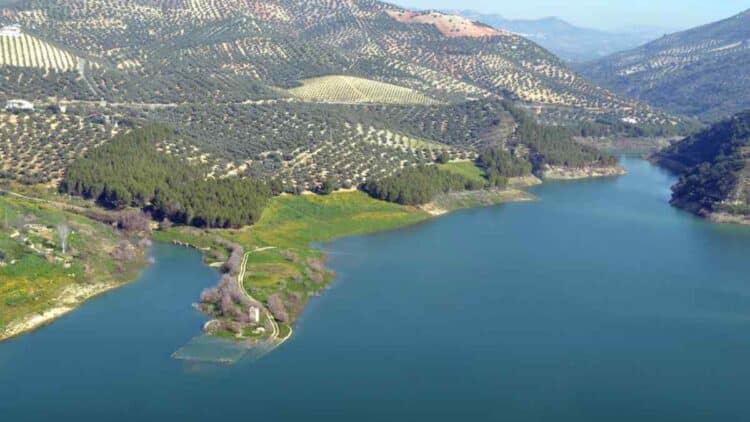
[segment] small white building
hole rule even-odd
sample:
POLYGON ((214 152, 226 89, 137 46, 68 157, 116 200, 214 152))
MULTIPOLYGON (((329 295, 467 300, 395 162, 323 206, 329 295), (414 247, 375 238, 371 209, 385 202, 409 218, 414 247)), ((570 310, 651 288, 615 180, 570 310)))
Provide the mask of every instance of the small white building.
POLYGON ((13 99, 7 101, 5 106, 5 110, 13 112, 20 111, 34 111, 34 103, 25 100, 19 99, 13 99))
POLYGON ((7 25, 0 28, 0 37, 5 37, 18 38, 22 36, 22 31, 20 25, 7 25))
POLYGON ((251 325, 252 324, 258 324, 260 321, 260 310, 259 308, 255 306, 251 306, 248 311, 249 316, 251 325))
POLYGON ((5 107, 5 111, 34 111, 34 103, 26 100, 18 99, 11 99, 6 102, 5 107))
POLYGON ((622 122, 630 124, 638 124, 639 122, 639 120, 637 118, 633 117, 625 117, 621 119, 622 122))

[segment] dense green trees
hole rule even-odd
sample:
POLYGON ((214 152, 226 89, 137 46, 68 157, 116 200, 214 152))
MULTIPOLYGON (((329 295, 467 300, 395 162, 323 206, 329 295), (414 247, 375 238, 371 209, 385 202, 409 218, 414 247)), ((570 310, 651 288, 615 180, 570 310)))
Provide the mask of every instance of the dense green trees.
POLYGON ((441 170, 434 166, 421 166, 407 169, 394 176, 368 182, 364 186, 365 191, 374 198, 405 205, 420 205, 430 202, 437 194, 457 191, 482 189, 482 185, 461 175, 441 170))
POLYGON ((744 166, 744 161, 734 154, 729 157, 721 157, 713 163, 704 163, 692 169, 682 177, 678 183, 673 187, 673 204, 696 210, 716 211, 716 205, 728 198, 736 186, 739 180, 738 173, 744 166))
POLYGON ((735 214, 750 214, 750 184, 744 171, 748 164, 747 150, 750 145, 750 112, 745 112, 693 135, 661 152, 657 158, 664 164, 683 170, 683 175, 680 180, 673 188, 673 204, 699 212, 725 211, 735 214))
POLYGON ((635 138, 644 137, 667 137, 672 136, 687 135, 701 129, 701 123, 693 121, 680 121, 673 124, 636 124, 625 122, 620 119, 614 118, 599 118, 592 122, 588 121, 577 122, 571 126, 571 131, 576 135, 588 138, 591 137, 595 138, 606 137, 616 135, 635 138))
POLYGON ((532 166, 528 161, 515 157, 508 151, 502 148, 490 148, 480 153, 477 162, 480 167, 484 168, 490 185, 493 186, 504 186, 507 182, 508 178, 526 176, 531 174, 532 166))
POLYGON ((174 222, 202 227, 234 227, 252 223, 258 220, 271 195, 271 190, 266 184, 250 179, 229 178, 221 179, 207 178, 206 169, 189 165, 174 157, 158 152, 154 143, 173 136, 173 131, 166 126, 152 125, 119 136, 109 143, 90 151, 70 167, 60 187, 62 191, 92 199, 104 206, 119 209, 131 206, 149 211, 158 219, 166 218, 174 222))
POLYGON ((318 194, 319 193, 323 195, 329 195, 333 193, 336 189, 336 185, 334 181, 332 179, 328 178, 324 180, 322 184, 318 190, 318 194))
POLYGON ((538 124, 530 115, 508 103, 505 108, 513 115, 517 123, 516 137, 518 142, 527 146, 535 153, 533 159, 536 169, 545 164, 573 167, 580 167, 592 165, 613 165, 617 163, 617 158, 611 155, 600 151, 592 147, 581 144, 573 140, 571 131, 567 128, 558 126, 547 126, 538 124))

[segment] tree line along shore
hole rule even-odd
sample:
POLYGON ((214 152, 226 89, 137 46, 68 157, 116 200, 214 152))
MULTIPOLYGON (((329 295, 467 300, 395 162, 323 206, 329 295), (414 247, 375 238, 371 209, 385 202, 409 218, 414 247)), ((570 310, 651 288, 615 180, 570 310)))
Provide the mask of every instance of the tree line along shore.
MULTIPOLYGON (((536 176, 555 178, 599 177, 623 174, 614 157, 582 146, 551 149, 553 159, 545 156, 529 141, 484 148, 471 160, 453 160, 446 153, 438 156, 433 164, 413 166, 373 179, 353 191, 338 191, 341 186, 327 179, 313 194, 293 195, 281 181, 234 177, 214 178, 201 163, 189 164, 156 148, 159 141, 175 136, 174 130, 164 125, 150 125, 118 135, 113 141, 93 149, 71 165, 57 192, 5 182, 0 197, 0 274, 4 281, 0 290, 0 339, 12 336, 48 323, 91 297, 135 278, 146 262, 144 252, 151 239, 195 246, 204 251, 207 263, 219 266, 224 274, 218 284, 197 299, 202 310, 215 319, 207 328, 210 333, 240 339, 285 338, 309 298, 322 293, 335 276, 325 268, 325 256, 310 244, 350 235, 369 233, 414 224, 453 209, 533 199, 519 187, 539 182, 536 176)), ((675 187, 674 204, 719 221, 746 222, 746 206, 747 114, 741 114, 676 143, 654 157, 663 165, 677 166, 684 175, 675 187)), ((531 125, 517 131, 521 139, 554 138, 555 133, 531 125)))
MULTIPOLYGON (((514 186, 513 180, 531 178, 541 162, 576 163, 607 167, 617 162, 611 156, 583 147, 555 150, 554 159, 547 159, 525 144, 486 148, 473 160, 455 161, 445 154, 438 156, 434 164, 413 166, 371 181, 352 192, 335 192, 342 187, 329 180, 321 184, 313 195, 292 195, 282 181, 237 177, 210 178, 209 169, 199 163, 186 164, 182 159, 158 150, 157 143, 175 136, 175 130, 163 125, 149 125, 117 135, 113 140, 87 152, 69 167, 57 193, 37 190, 34 194, 47 198, 34 203, 6 195, 1 198, 5 214, 0 273, 9 280, 0 293, 3 308, 0 328, 8 337, 46 323, 98 293, 117 286, 135 277, 145 262, 144 252, 150 239, 195 245, 206 252, 206 262, 219 264, 224 273, 218 285, 198 298, 201 309, 217 321, 207 327, 212 334, 249 339, 265 338, 271 333, 288 332, 309 298, 321 293, 334 277, 325 267, 325 256, 309 244, 349 235, 369 233, 413 224, 455 208, 486 205, 532 198, 514 186), (71 227, 71 247, 68 251, 53 234, 61 223, 71 227), (38 218, 42 234, 32 231, 38 218), (254 317, 252 308, 258 309, 260 317, 254 317), (31 278, 50 282, 31 283, 31 278), (34 246, 40 241, 45 250, 34 246)), ((529 125, 527 137, 554 136, 529 125)))

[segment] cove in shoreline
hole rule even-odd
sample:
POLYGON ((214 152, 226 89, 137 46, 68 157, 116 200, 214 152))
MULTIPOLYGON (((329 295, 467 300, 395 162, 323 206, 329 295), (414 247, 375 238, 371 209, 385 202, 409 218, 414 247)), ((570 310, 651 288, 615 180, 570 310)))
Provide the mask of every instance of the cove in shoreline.
MULTIPOLYGON (((325 259, 320 252, 309 245, 348 236, 396 229, 450 213, 455 210, 491 206, 504 203, 535 200, 534 196, 524 189, 542 183, 539 179, 531 176, 511 179, 507 189, 487 190, 441 195, 429 204, 416 208, 383 203, 367 198, 363 193, 355 191, 342 192, 332 195, 345 199, 328 204, 311 194, 300 197, 309 204, 319 203, 308 209, 311 216, 325 216, 327 206, 348 209, 344 214, 335 215, 332 221, 325 221, 325 217, 310 219, 306 224, 313 226, 327 226, 323 229, 301 228, 297 226, 296 230, 311 231, 310 235, 284 243, 288 250, 302 251, 300 260, 325 259)), ((52 323, 59 318, 73 311, 89 300, 101 294, 128 284, 129 283, 102 283, 86 285, 79 289, 63 292, 55 307, 13 322, 3 333, 0 341, 26 333, 52 323)), ((276 248, 273 244, 275 240, 272 235, 257 237, 251 233, 258 229, 254 228, 231 231, 203 231, 186 228, 174 228, 168 233, 154 233, 155 238, 181 246, 193 247, 209 258, 212 252, 213 238, 217 236, 231 239, 251 248, 264 247, 276 248)), ((323 272, 321 276, 324 280, 315 285, 303 287, 303 295, 293 309, 288 310, 291 320, 280 325, 283 331, 278 340, 283 342, 290 337, 294 320, 301 313, 308 298, 319 295, 333 279, 333 274, 327 275, 323 272)), ((268 235, 280 226, 293 225, 298 220, 305 220, 305 215, 294 215, 272 223, 268 235)), ((575 179, 583 178, 587 173, 591 177, 602 177, 606 175, 620 175, 614 170, 607 174, 585 170, 575 172, 575 179)), ((305 262, 283 262, 279 265, 305 266, 305 262)), ((286 196, 278 198, 276 202, 293 201, 295 197, 286 196)), ((221 262, 210 259, 206 263, 213 267, 221 266, 221 262)), ((272 261, 279 257, 264 256, 272 261)), ((305 273, 306 269, 302 267, 298 273, 305 273)), ((248 262, 249 268, 253 269, 253 262, 248 262)), ((257 340, 257 336, 253 335, 251 340, 257 340)))
MULTIPOLYGON (((207 317, 188 306, 218 277, 194 250, 154 244, 156 264, 146 269, 138 281, 91 301, 47 328, 0 344, 0 413, 8 420, 38 421, 61 420, 96 421, 171 420, 203 422, 220 415, 233 419, 252 417, 277 422, 329 419, 334 422, 367 419, 375 422, 401 420, 448 422, 464 417, 479 421, 646 422, 682 421, 687 422, 742 421, 750 419, 745 397, 750 393, 748 318, 750 311, 749 261, 750 233, 745 227, 713 225, 668 205, 669 187, 675 179, 647 162, 625 159, 628 177, 545 184, 532 188, 538 202, 466 210, 392 231, 342 238, 323 245, 330 257, 327 265, 337 272, 337 282, 321 296, 313 299, 296 321, 294 338, 262 360, 242 359, 233 366, 193 364, 171 358, 174 352, 195 336, 207 317)), ((286 224, 273 237, 284 241, 286 224)))
MULTIPOLYGON (((378 233, 414 225, 463 209, 488 207, 505 203, 534 201, 537 197, 523 189, 543 184, 540 179, 531 176, 511 179, 507 189, 502 189, 452 193, 438 196, 433 202, 419 207, 402 206, 373 200, 360 191, 342 192, 326 196, 282 196, 274 202, 276 206, 255 226, 237 231, 212 231, 205 234, 217 235, 241 245, 248 251, 262 251, 248 255, 247 267, 248 275, 241 283, 253 296, 265 299, 280 294, 287 298, 292 297, 281 317, 267 306, 268 300, 263 300, 261 315, 268 315, 268 320, 275 318, 271 327, 261 319, 264 332, 273 334, 258 337, 257 332, 241 329, 233 329, 229 332, 219 331, 219 335, 242 342, 267 344, 269 340, 274 349, 290 338, 297 319, 304 311, 308 300, 323 293, 335 278, 335 274, 322 266, 327 259, 325 252, 313 246, 321 243, 351 236, 378 233), (301 265, 306 278, 311 267, 304 268, 311 258, 320 264, 321 278, 315 283, 302 282, 302 297, 299 286, 288 289, 290 277, 294 277, 295 266, 301 265), (258 289, 258 285, 267 286, 269 282, 276 285, 270 290, 258 289), (291 231, 306 234, 285 239, 291 231), (262 274, 260 281, 254 280, 255 274, 262 274), (278 220, 277 215, 286 215, 278 220)), ((191 244, 198 249, 210 250, 211 246, 205 235, 193 229, 177 228, 168 233, 158 234, 162 240, 173 239, 176 243, 191 244)), ((611 176, 622 174, 619 170, 613 169, 611 176)), ((590 178, 605 178, 604 172, 590 178)), ((217 323, 223 318, 212 315, 217 323)))

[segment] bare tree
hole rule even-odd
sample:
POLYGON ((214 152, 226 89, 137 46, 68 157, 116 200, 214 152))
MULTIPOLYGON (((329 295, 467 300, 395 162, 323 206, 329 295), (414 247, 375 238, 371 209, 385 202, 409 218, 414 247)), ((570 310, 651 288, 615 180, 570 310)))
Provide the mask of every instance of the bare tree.
POLYGON ((240 270, 241 265, 244 259, 244 248, 240 245, 217 237, 216 243, 228 249, 231 253, 229 259, 222 265, 222 272, 237 276, 240 270))
POLYGON ((135 260, 138 256, 138 251, 136 247, 129 241, 126 239, 122 239, 111 253, 112 257, 116 260, 122 262, 130 262, 135 260))
POLYGON ((135 233, 144 233, 149 234, 151 231, 151 220, 150 216, 140 211, 124 211, 118 217, 118 226, 126 232, 135 233))
POLYGON ((67 253, 67 245, 69 237, 71 233, 71 228, 64 222, 57 225, 57 231, 63 255, 67 253))
POLYGON ((283 323, 289 322, 289 315, 286 309, 286 307, 282 299, 279 294, 272 294, 268 299, 268 307, 271 312, 276 319, 283 323))

